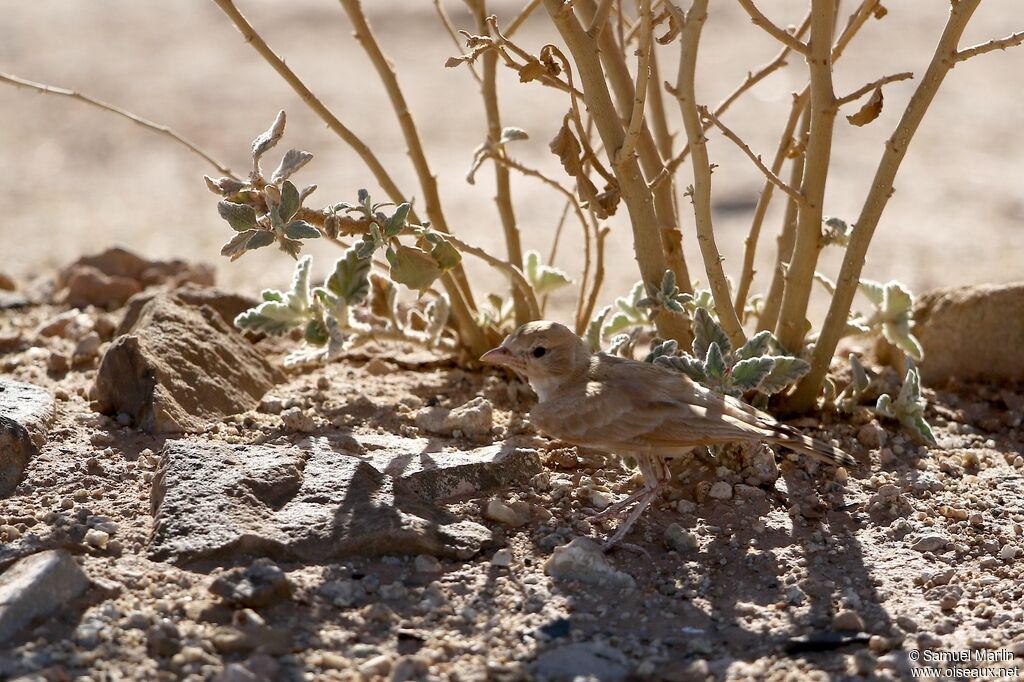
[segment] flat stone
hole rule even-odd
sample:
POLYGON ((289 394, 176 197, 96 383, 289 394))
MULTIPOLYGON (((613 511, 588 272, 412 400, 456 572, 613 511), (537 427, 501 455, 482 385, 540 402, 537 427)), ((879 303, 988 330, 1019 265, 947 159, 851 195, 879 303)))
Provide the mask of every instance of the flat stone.
POLYGON ((913 542, 911 549, 921 552, 925 552, 934 551, 945 548, 949 541, 945 536, 933 533, 924 535, 913 542))
POLYGON ((53 396, 46 390, 32 385, 0 379, 0 496, 9 495, 21 481, 28 462, 46 442, 46 435, 55 413, 53 396))
MULTIPOLYGON (((480 524, 460 519, 430 503, 437 497, 423 498, 401 468, 386 471, 380 450, 373 457, 352 446, 351 439, 335 441, 322 437, 305 439, 300 446, 232 445, 192 438, 174 441, 166 445, 152 489, 152 505, 155 521, 149 548, 153 559, 187 563, 199 561, 234 562, 244 555, 265 556, 280 560, 320 563, 356 555, 401 554, 469 558, 492 540, 491 532, 480 524)), ((410 462, 422 453, 412 452, 410 462)))
POLYGON ((34 622, 68 606, 68 602, 82 594, 89 585, 89 579, 66 550, 47 550, 21 559, 0 576, 0 644, 5 643, 34 622))
MULTIPOLYGON (((204 305, 209 306, 216 311, 227 325, 232 326, 236 317, 247 309, 257 306, 259 301, 251 297, 193 283, 188 283, 174 290, 174 294, 185 304, 198 308, 204 305)), ((146 305, 162 293, 158 290, 148 290, 133 296, 127 301, 123 316, 117 328, 116 335, 128 333, 134 326, 146 305)))
POLYGON ((927 292, 919 298, 913 314, 913 332, 924 348, 924 357, 919 366, 922 380, 929 385, 937 385, 951 378, 1014 381, 1024 380, 1024 300, 1024 281, 1007 284, 992 284, 940 289, 927 292))
POLYGON ((174 295, 164 293, 147 303, 133 326, 110 344, 100 363, 92 393, 102 412, 115 415, 125 413, 138 426, 150 433, 177 433, 201 431, 214 421, 255 408, 261 398, 282 376, 239 332, 229 325, 210 307, 191 307, 174 295))
POLYGON ((595 642, 579 642, 556 647, 542 652, 530 667, 533 674, 539 679, 562 682, 570 682, 580 678, 610 682, 626 679, 630 672, 631 666, 623 653, 606 644, 595 642))
POLYGON ((600 587, 619 589, 634 589, 635 582, 632 576, 613 567, 598 544, 588 537, 576 537, 568 544, 555 548, 551 556, 544 565, 545 573, 557 579, 573 580, 600 587))

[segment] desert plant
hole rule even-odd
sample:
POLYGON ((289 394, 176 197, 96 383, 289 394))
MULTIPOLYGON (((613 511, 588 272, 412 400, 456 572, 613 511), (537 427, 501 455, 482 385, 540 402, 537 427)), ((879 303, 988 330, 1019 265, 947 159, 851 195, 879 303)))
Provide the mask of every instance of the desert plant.
MULTIPOLYGON (((752 0, 737 0, 754 25, 781 43, 777 55, 752 71, 715 107, 698 100, 696 86, 702 33, 709 16, 709 0, 692 0, 684 10, 670 0, 525 0, 518 14, 500 19, 489 12, 486 0, 467 0, 466 25, 459 27, 439 1, 434 3, 443 31, 459 48, 446 65, 468 73, 480 83, 485 139, 470 156, 472 182, 486 164, 494 167, 494 203, 507 249, 501 257, 475 247, 454 235, 442 195, 396 72, 358 0, 339 2, 372 64, 400 128, 419 186, 416 205, 370 147, 318 98, 230 0, 213 0, 258 54, 358 156, 395 210, 380 217, 380 206, 336 203, 317 210, 304 207, 314 186, 299 191, 287 177, 310 159, 300 151, 286 153, 282 171, 264 180, 257 161, 284 132, 271 128, 254 150, 254 169, 247 180, 234 177, 222 164, 173 131, 86 96, 1 74, 0 81, 78 99, 120 114, 178 140, 218 168, 225 177, 210 184, 224 199, 220 210, 237 233, 224 249, 228 258, 274 244, 297 258, 303 239, 325 237, 348 249, 351 237, 359 241, 359 257, 383 253, 372 265, 395 281, 450 301, 449 336, 458 347, 475 354, 491 346, 513 325, 541 316, 546 288, 573 279, 576 297, 573 325, 596 348, 611 338, 622 351, 643 327, 683 348, 692 347, 691 317, 699 309, 710 311, 736 353, 761 332, 770 331, 782 347, 809 360, 809 370, 785 399, 788 411, 808 410, 816 404, 838 341, 850 330, 850 313, 870 242, 893 190, 893 182, 915 133, 947 74, 961 61, 1024 43, 1024 31, 964 49, 958 43, 981 0, 950 0, 948 17, 930 60, 885 147, 859 214, 851 223, 825 217, 825 191, 832 159, 832 138, 841 111, 864 102, 844 117, 851 126, 870 125, 882 110, 887 85, 914 77, 910 72, 891 72, 845 94, 836 94, 832 77, 849 45, 872 19, 881 20, 888 14, 879 0, 859 0, 845 22, 837 20, 838 0, 810 0, 807 15, 788 30, 764 14, 752 0), (714 164, 707 139, 712 129, 737 146, 764 177, 734 291, 717 246, 711 208, 714 164), (744 94, 795 57, 806 63, 806 85, 795 93, 773 157, 765 162, 723 119, 744 94), (503 118, 496 73, 501 67, 515 71, 523 87, 543 88, 566 106, 549 146, 565 172, 553 178, 515 159, 510 150, 527 143, 529 126, 509 126, 503 118), (566 207, 544 258, 529 256, 523 247, 510 174, 534 178, 555 192, 566 207), (599 306, 605 271, 604 238, 619 215, 630 227, 642 286, 607 310, 599 306), (818 331, 806 320, 820 252, 830 242, 844 251, 827 315, 818 331), (762 296, 753 291, 755 255, 771 201, 779 194, 786 203, 771 280, 762 296), (482 258, 510 279, 509 291, 482 296, 473 289, 459 259, 465 255, 482 258), (577 222, 584 238, 584 268, 579 277, 557 276, 560 236, 566 222, 577 222), (562 44, 523 45, 516 36, 522 24, 542 7, 562 44), (709 300, 698 304, 681 241, 692 225, 700 251, 709 300), (677 52, 679 66, 673 83, 664 87, 659 68, 667 50, 677 52), (674 139, 669 106, 674 99, 684 140, 674 139), (693 184, 680 184, 677 173, 687 161, 692 168, 693 184), (682 198, 690 200, 693 218, 685 216, 682 198)), ((909 332, 905 291, 886 285, 874 314, 862 320, 917 358, 921 350, 909 332)))
POLYGON ((883 394, 878 398, 875 408, 876 412, 881 416, 897 420, 907 433, 911 434, 917 441, 927 445, 936 446, 937 442, 931 429, 924 417, 926 402, 921 393, 919 373, 917 368, 912 367, 907 372, 902 386, 895 400, 888 394, 883 394))

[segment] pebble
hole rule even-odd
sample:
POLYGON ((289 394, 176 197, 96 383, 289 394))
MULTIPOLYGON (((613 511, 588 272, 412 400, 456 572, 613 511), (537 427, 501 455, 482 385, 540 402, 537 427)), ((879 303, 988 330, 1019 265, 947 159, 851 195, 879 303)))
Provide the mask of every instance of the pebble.
POLYGON ((913 542, 910 549, 921 552, 933 552, 943 548, 947 545, 948 539, 942 535, 933 533, 924 535, 913 542))
POLYGON ((634 589, 635 582, 632 576, 613 567, 599 545, 590 538, 576 537, 568 544, 555 548, 551 556, 544 564, 544 573, 558 579, 573 580, 592 585, 624 589, 634 589))
POLYGON ((526 503, 520 502, 514 503, 510 505, 497 498, 493 498, 488 503, 484 510, 484 518, 512 527, 519 527, 526 524, 530 519, 530 512, 529 507, 526 503))
POLYGON ((511 565, 513 560, 512 552, 506 548, 498 550, 492 555, 491 565, 495 567, 507 567, 511 565))
POLYGON ((420 573, 438 573, 442 571, 442 566, 440 562, 436 557, 429 555, 421 554, 416 557, 414 563, 415 570, 420 573))
POLYGON ((667 547, 681 554, 689 553, 699 548, 699 542, 697 536, 693 533, 686 530, 677 523, 673 523, 665 529, 664 540, 667 547))
POLYGON ((709 497, 722 500, 731 499, 733 495, 733 489, 731 485, 724 481, 716 481, 710 488, 708 492, 709 497))
POLYGON ((283 426, 288 430, 293 432, 306 433, 314 431, 316 427, 316 423, 313 418, 299 407, 292 407, 282 413, 281 416, 283 426))
POLYGON ((110 538, 110 534, 102 530, 98 530, 94 528, 87 531, 84 538, 85 542, 89 545, 98 549, 106 549, 110 538))
POLYGON ((859 632, 864 630, 864 622, 858 612, 852 609, 842 609, 834 615, 832 625, 833 629, 837 630, 859 632))
POLYGON ((387 675, 390 671, 392 666, 392 661, 390 656, 386 654, 382 654, 369 659, 360 665, 358 668, 359 673, 368 677, 387 675))
POLYGON ((1003 545, 999 553, 999 557, 1004 560, 1010 561, 1016 558, 1018 551, 1018 547, 1008 543, 1003 545))

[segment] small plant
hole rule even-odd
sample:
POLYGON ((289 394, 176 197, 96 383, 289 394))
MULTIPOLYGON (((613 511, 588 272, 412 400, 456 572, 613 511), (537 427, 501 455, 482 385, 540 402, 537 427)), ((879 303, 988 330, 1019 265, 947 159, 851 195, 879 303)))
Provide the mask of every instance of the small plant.
POLYGON ((851 369, 851 381, 838 395, 835 382, 830 376, 826 379, 824 390, 824 404, 831 405, 841 412, 853 412, 861 403, 864 396, 871 384, 871 379, 866 370, 855 355, 851 354, 848 357, 851 369))
POLYGON ((810 367, 805 360, 790 356, 770 353, 780 351, 780 346, 771 332, 763 331, 755 335, 734 352, 729 338, 707 309, 698 307, 694 312, 692 353, 680 352, 676 340, 662 341, 654 346, 645 361, 676 370, 717 392, 738 397, 744 394, 755 391, 765 397, 784 391, 809 371, 810 367))
POLYGON ((921 443, 932 446, 938 446, 931 428, 924 418, 924 410, 927 404, 921 393, 919 373, 915 366, 908 370, 898 396, 894 401, 889 394, 883 394, 878 398, 875 409, 878 414, 884 417, 897 420, 908 433, 921 443))

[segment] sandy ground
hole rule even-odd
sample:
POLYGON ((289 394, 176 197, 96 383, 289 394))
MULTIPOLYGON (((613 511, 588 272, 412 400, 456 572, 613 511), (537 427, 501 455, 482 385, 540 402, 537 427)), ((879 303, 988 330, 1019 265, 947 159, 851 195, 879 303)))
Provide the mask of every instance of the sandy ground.
MULTIPOLYGON (((236 169, 246 168, 248 143, 283 108, 291 115, 285 144, 311 150, 318 156, 298 177, 321 187, 313 198, 322 203, 353 198, 358 187, 376 188, 355 155, 324 127, 244 42, 212 2, 179 0, 171 13, 150 4, 105 0, 72 6, 53 0, 4 4, 0 38, 0 68, 27 78, 75 88, 177 128, 236 169)), ((85 252, 117 241, 152 257, 184 257, 218 262, 221 283, 249 291, 285 283, 291 265, 281 253, 266 251, 228 265, 216 253, 229 234, 200 178, 212 169, 168 140, 78 103, 0 87, 0 159, 11 175, 0 223, 0 268, 20 278, 44 272, 85 252)), ((946 81, 913 144, 870 254, 865 274, 877 279, 901 278, 917 291, 932 286, 1020 279, 1024 237, 1024 137, 1024 110, 1019 105, 1024 49, 993 53, 958 66, 946 81)), ((490 173, 485 168, 474 188, 463 181, 472 150, 484 136, 477 86, 467 73, 442 68, 454 49, 436 21, 430 3, 365 3, 387 53, 394 58, 439 181, 449 221, 460 236, 501 253, 490 173)), ((306 0, 291 3, 243 2, 239 4, 272 45, 341 118, 368 141, 411 197, 419 193, 391 110, 338 5, 306 0)), ((836 92, 844 93, 887 72, 922 72, 946 14, 945 3, 891 3, 885 20, 868 24, 836 70, 836 92)), ((719 3, 707 26, 698 79, 701 100, 716 103, 752 68, 769 60, 777 47, 731 3, 719 3)), ((839 122, 826 213, 855 218, 883 145, 915 83, 890 85, 882 117, 863 129, 839 122)), ((726 139, 711 135, 711 154, 721 167, 715 176, 716 229, 727 272, 736 278, 760 176, 726 139)), ((538 86, 523 86, 504 73, 500 82, 505 124, 524 127, 532 137, 513 148, 517 158, 558 175, 557 161, 546 148, 567 105, 565 98, 538 86)), ((802 86, 802 64, 795 63, 757 87, 728 113, 724 120, 766 158, 772 154, 788 108, 789 92, 802 86)), ((562 205, 559 197, 530 178, 513 178, 525 245, 546 252, 562 205)), ((637 277, 628 229, 619 217, 613 220, 605 301, 622 294, 637 277)), ((989 0, 978 10, 963 43, 972 44, 1020 30, 1015 0, 989 0)), ((555 38, 541 16, 518 34, 521 45, 533 51, 555 38)), ((580 237, 572 230, 559 263, 576 276, 581 269, 580 237)), ((799 21, 802 3, 786 2, 766 8, 781 23, 799 21)), ((689 215, 684 222, 687 256, 693 273, 702 271, 689 215)), ((775 251, 771 232, 762 239, 758 269, 766 273, 775 251)), ((498 286, 499 279, 478 262, 470 265, 483 289, 498 286)), ((326 272, 335 249, 325 244, 315 249, 318 270, 326 272)), ((835 274, 841 256, 836 250, 822 259, 821 271, 835 274)), ((461 2, 448 5, 459 27, 470 24, 461 2)), ((493 4, 502 23, 512 17, 518 3, 493 4)), ((572 302, 556 296, 552 315, 563 316, 572 302)), ((672 78, 671 53, 661 69, 672 78)), ((774 210, 767 227, 779 224, 774 210)))

